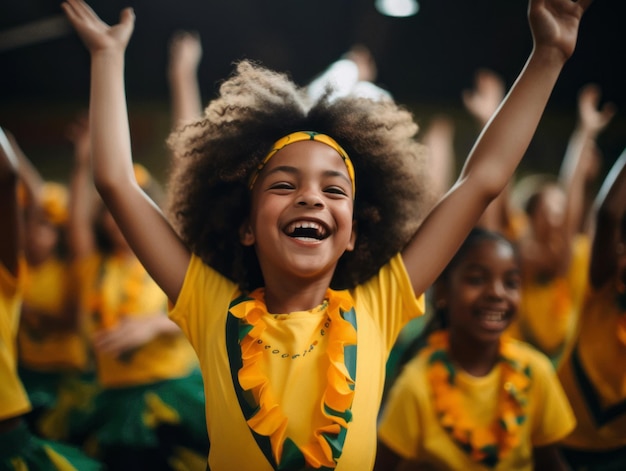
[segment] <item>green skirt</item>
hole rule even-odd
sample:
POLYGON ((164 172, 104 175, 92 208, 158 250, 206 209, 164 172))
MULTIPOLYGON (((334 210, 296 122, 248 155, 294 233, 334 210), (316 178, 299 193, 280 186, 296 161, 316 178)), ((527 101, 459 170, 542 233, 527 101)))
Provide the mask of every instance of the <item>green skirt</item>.
POLYGON ((26 423, 22 422, 16 429, 0 434, 0 471, 93 471, 106 469, 103 465, 90 458, 78 449, 60 443, 42 439, 30 432, 26 423))
POLYGON ((64 441, 69 438, 69 430, 73 428, 72 421, 79 417, 83 417, 92 405, 93 399, 99 390, 94 373, 62 372, 42 372, 21 367, 18 373, 28 394, 32 409, 25 417, 31 431, 40 436, 53 440, 64 441))
POLYGON ((209 446, 205 415, 204 389, 200 372, 196 370, 187 377, 132 387, 104 389, 94 397, 91 411, 73 422, 72 442, 81 444, 86 452, 107 464, 110 469, 119 470, 148 469, 205 471, 209 446))

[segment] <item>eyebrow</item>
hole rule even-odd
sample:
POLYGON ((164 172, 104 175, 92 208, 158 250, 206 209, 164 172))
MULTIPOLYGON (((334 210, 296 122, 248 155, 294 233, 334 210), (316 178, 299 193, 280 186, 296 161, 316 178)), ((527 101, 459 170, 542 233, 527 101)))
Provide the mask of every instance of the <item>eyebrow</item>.
MULTIPOLYGON (((296 176, 301 173, 298 167, 283 165, 275 167, 267 172, 266 177, 276 173, 282 172, 290 174, 296 176)), ((351 180, 346 174, 339 171, 328 169, 330 170, 325 170, 322 174, 323 177, 339 177, 346 181, 347 183, 351 184, 351 180)))

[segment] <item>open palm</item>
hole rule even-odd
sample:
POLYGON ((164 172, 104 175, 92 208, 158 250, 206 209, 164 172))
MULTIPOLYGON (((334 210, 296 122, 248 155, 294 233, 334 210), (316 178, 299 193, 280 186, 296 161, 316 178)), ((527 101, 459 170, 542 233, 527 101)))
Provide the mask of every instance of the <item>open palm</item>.
POLYGON ((92 54, 103 51, 125 50, 133 31, 134 25, 134 14, 131 8, 123 9, 120 15, 120 21, 118 24, 111 26, 102 21, 94 11, 83 0, 68 0, 61 5, 68 19, 83 41, 86 46, 92 54))

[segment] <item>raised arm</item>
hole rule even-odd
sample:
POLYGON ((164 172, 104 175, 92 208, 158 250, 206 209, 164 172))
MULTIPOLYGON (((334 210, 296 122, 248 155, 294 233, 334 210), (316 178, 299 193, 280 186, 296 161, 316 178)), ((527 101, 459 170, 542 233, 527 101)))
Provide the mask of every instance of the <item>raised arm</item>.
POLYGON ((453 176, 455 169, 454 136, 455 127, 453 121, 450 117, 443 115, 439 115, 434 117, 427 127, 422 139, 422 143, 428 148, 429 154, 429 162, 430 176, 433 185, 436 198, 441 198, 449 189, 453 181, 453 176))
POLYGON ((67 135, 74 147, 74 164, 71 171, 70 182, 69 216, 68 225, 68 241, 70 256, 74 259, 81 259, 93 253, 96 249, 95 235, 93 229, 94 190, 92 181, 90 160, 91 152, 91 140, 89 130, 88 115, 79 118, 68 127, 67 135))
POLYGON ((585 213, 585 187, 595 163, 594 159, 598 158, 596 146, 597 137, 607 126, 615 114, 617 108, 611 103, 606 103, 599 108, 600 92, 599 86, 590 83, 581 89, 578 98, 578 117, 576 126, 570 137, 566 151, 559 174, 559 179, 566 193, 567 198, 566 229, 570 236, 580 231, 585 213))
MULTIPOLYGON (((463 90, 462 101, 465 107, 474 119, 480 130, 484 128, 498 108, 504 98, 506 91, 505 83, 502 77, 494 71, 487 69, 480 69, 475 73, 474 88, 463 90)), ((481 227, 507 234, 511 220, 510 189, 510 184, 488 205, 477 223, 481 227)))
POLYGON ((118 24, 110 26, 100 20, 90 7, 81 0, 69 0, 61 5, 64 12, 90 52, 91 58, 90 128, 91 134, 92 163, 96 187, 133 250, 146 269, 172 302, 176 302, 190 258, 189 252, 159 209, 144 193, 135 180, 132 164, 131 146, 125 94, 124 73, 124 53, 134 27, 134 12, 128 8, 123 10, 118 24))
POLYGON ((202 57, 202 47, 198 33, 181 31, 174 34, 169 47, 168 77, 171 104, 172 124, 173 129, 184 123, 200 117, 202 113, 202 103, 200 89, 198 81, 198 66, 202 57))
POLYGON ((592 251, 590 269, 590 279, 593 286, 599 288, 614 276, 618 268, 618 255, 624 257, 623 252, 626 248, 623 240, 620 240, 620 226, 626 216, 626 148, 612 167, 605 179, 595 201, 595 232, 592 245, 592 251))
POLYGON ((468 157, 459 177, 453 187, 434 208, 427 217, 403 252, 403 258, 416 293, 421 293, 430 286, 452 256, 490 202, 504 189, 526 151, 537 127, 562 68, 575 49, 579 24, 585 10, 591 4, 591 0, 530 0, 528 14, 533 41, 533 49, 523 69, 502 103, 483 130, 468 157))
POLYGON ((19 263, 18 260, 21 249, 21 237, 20 233, 21 225, 21 221, 17 199, 18 169, 18 159, 7 136, 0 126, 0 220, 5 228, 0 231, 0 262, 12 275, 17 276, 19 263))

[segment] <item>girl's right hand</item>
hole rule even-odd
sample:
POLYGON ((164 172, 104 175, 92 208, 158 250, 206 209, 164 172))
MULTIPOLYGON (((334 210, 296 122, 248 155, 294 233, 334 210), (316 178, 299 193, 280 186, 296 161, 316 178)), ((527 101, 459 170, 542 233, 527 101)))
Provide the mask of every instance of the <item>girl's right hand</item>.
POLYGON ((113 52, 118 51, 123 52, 126 47, 134 29, 134 13, 132 8, 125 8, 120 15, 120 22, 116 25, 110 26, 103 22, 93 10, 82 0, 68 0, 60 5, 61 6, 70 22, 92 55, 99 53, 113 52))

